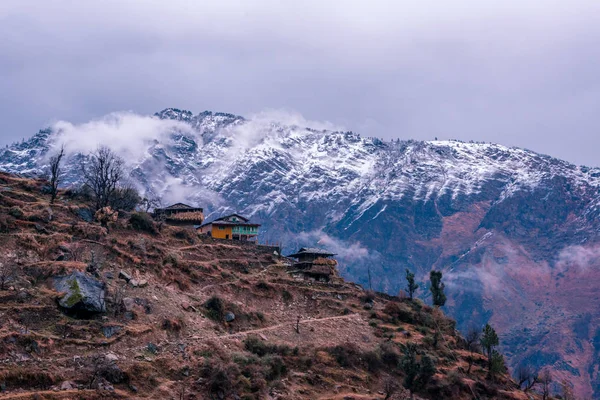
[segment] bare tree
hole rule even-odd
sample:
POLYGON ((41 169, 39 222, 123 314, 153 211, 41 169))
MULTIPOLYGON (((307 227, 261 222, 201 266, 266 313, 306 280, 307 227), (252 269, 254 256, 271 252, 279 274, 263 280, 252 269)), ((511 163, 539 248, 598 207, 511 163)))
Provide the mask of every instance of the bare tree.
POLYGON ((474 360, 474 353, 479 352, 480 348, 479 344, 481 337, 481 331, 475 327, 471 327, 467 333, 465 340, 467 350, 469 350, 470 354, 468 358, 469 367, 468 365, 467 375, 471 372, 471 370, 474 360))
POLYGON ((550 387, 552 380, 552 376, 549 370, 545 369, 539 378, 539 382, 538 382, 541 387, 542 395, 543 400, 547 400, 549 398, 550 394, 550 387))
POLYGON ((123 160, 111 150, 107 147, 101 146, 94 152, 89 155, 89 160, 87 164, 83 163, 82 170, 86 186, 90 188, 93 194, 95 205, 95 209, 98 210, 109 205, 110 200, 117 188, 124 175, 124 171, 123 160))
POLYGON ((61 163, 65 153, 64 150, 64 145, 62 145, 59 152, 55 155, 50 158, 50 173, 51 199, 50 203, 53 204, 57 196, 58 192, 58 186, 60 183, 62 178, 62 174, 61 163))
POLYGON ((520 388, 521 388, 526 392, 533 388, 533 386, 537 384, 539 380, 539 376, 538 372, 534 370, 531 366, 527 365, 520 365, 517 369, 516 374, 516 378, 518 382, 520 388))
POLYGON ((141 199, 140 205, 141 209, 146 212, 148 213, 152 210, 161 206, 161 203, 160 198, 156 197, 158 196, 149 195, 141 199))

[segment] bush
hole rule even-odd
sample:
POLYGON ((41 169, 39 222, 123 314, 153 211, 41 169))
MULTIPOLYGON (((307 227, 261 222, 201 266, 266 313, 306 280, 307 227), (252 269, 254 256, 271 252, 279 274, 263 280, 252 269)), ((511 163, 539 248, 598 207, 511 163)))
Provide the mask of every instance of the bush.
POLYGON ((277 355, 274 355, 263 358, 263 365, 266 365, 268 368, 266 375, 267 380, 272 381, 278 379, 287 372, 287 367, 281 357, 277 355))
POLYGON ((289 302, 293 301, 293 297, 291 293, 288 291, 284 289, 282 293, 282 298, 285 303, 289 303, 289 302))
POLYGON ((8 214, 13 217, 19 219, 23 217, 24 215, 24 211, 23 213, 22 209, 17 206, 14 206, 9 209, 8 214))
POLYGON ((398 366, 400 359, 400 354, 396 351, 395 346, 390 343, 383 343, 380 347, 381 359, 384 364, 390 367, 394 368, 398 366))
POLYGON ((268 291, 272 289, 272 286, 267 283, 263 281, 259 281, 256 285, 257 288, 261 290, 268 291))
POLYGON ((203 305, 208 311, 207 316, 211 319, 215 321, 222 321, 224 316, 224 303, 219 297, 213 296, 203 305))
POLYGON ((291 351, 290 347, 285 345, 279 345, 269 344, 264 342, 255 336, 251 336, 244 340, 244 346, 246 350, 261 357, 271 354, 288 355, 292 352, 291 351))
POLYGON ((184 325, 184 321, 180 318, 175 319, 171 318, 165 318, 162 323, 162 328, 165 330, 173 332, 179 332, 183 329, 184 325))
POLYGON ((108 204, 112 209, 120 211, 132 211, 141 203, 141 198, 137 190, 133 188, 127 187, 125 188, 117 188, 110 196, 108 204))
POLYGON ((339 365, 343 367, 350 367, 359 364, 360 360, 360 349, 354 344, 349 342, 344 344, 336 346, 333 348, 328 349, 328 351, 336 360, 339 365))
POLYGON ((383 365, 382 361, 380 357, 376 352, 372 351, 364 352, 363 357, 362 357, 366 367, 369 372, 375 372, 379 371, 382 367, 383 365))
POLYGON ((384 308, 384 312, 392 318, 394 322, 400 321, 406 323, 415 323, 415 317, 414 313, 402 305, 396 302, 388 302, 384 308))
POLYGON ((235 388, 241 374, 239 368, 233 363, 225 365, 214 363, 206 363, 202 371, 202 375, 205 379, 207 383, 207 388, 210 393, 217 396, 220 398, 226 398, 235 388))
POLYGON ((178 239, 187 241, 190 244, 194 244, 196 240, 196 234, 192 231, 188 230, 190 229, 181 228, 174 231, 173 236, 178 239))
POLYGON ((147 232, 152 234, 156 234, 157 232, 156 224, 148 213, 142 212, 136 212, 131 214, 129 222, 133 228, 140 231, 147 232))

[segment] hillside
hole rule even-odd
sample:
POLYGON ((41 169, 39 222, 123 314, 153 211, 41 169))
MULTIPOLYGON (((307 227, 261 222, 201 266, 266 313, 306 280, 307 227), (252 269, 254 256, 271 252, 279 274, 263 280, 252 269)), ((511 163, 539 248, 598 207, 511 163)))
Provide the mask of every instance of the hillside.
POLYGON ((126 122, 131 116, 117 115, 79 127, 54 126, 0 153, 0 170, 24 174, 41 173, 53 146, 66 142, 68 152, 66 185, 80 181, 80 166, 86 155, 101 139, 126 159, 131 181, 149 196, 159 196, 166 202, 185 201, 205 208, 208 219, 230 211, 240 212, 263 225, 260 241, 281 242, 287 252, 319 241, 338 253, 342 277, 366 286, 370 270, 374 289, 394 295, 403 287, 403 272, 408 266, 423 285, 432 267, 445 272, 449 300, 444 310, 457 320, 457 326, 465 332, 471 323, 480 326, 488 322, 498 328, 509 365, 551 366, 557 375, 574 383, 579 396, 600 398, 600 306, 599 298, 600 244, 600 169, 575 165, 528 150, 487 143, 465 143, 454 141, 384 141, 354 133, 311 128, 264 119, 249 120, 232 114, 165 109, 152 118, 136 119, 136 124, 126 122))
MULTIPOLYGON (((528 399, 504 373, 493 382, 486 379, 485 358, 476 353, 471 371, 466 373, 469 354, 451 319, 420 302, 367 292, 339 277, 328 283, 304 280, 289 274, 284 259, 261 247, 202 238, 183 228, 158 227, 125 214, 107 228, 87 221, 86 206, 70 191, 62 192, 56 204, 49 206, 47 196, 41 195, 44 183, 0 173, 0 236, 2 265, 14 267, 0 296, 0 399, 146 398, 175 399, 224 399, 383 399, 392 382, 401 382, 406 372, 397 365, 408 342, 416 344, 422 359, 427 354, 434 362, 436 372, 426 386, 418 391, 417 398, 473 398, 528 399), (57 290, 63 276, 79 276, 66 295, 57 290), (104 290, 106 295, 93 297, 94 288, 104 290), (107 311, 93 313, 94 305, 107 311)), ((401 389, 388 398, 406 398, 407 394, 401 389)))

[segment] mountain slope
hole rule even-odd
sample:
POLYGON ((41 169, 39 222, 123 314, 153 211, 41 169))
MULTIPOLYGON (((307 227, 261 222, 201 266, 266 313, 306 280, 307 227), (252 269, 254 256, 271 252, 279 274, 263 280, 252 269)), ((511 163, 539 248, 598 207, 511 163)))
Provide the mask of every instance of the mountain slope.
POLYGON ((451 319, 421 302, 368 292, 336 276, 329 283, 304 279, 285 264, 285 259, 273 254, 272 248, 200 237, 189 229, 154 225, 150 219, 143 225, 130 223, 144 218, 144 214, 125 214, 105 227, 96 222, 86 222, 81 215, 88 205, 72 193, 61 193, 54 204, 50 206, 41 182, 0 173, 0 238, 3 248, 0 267, 11 266, 8 282, 0 287, 0 399, 237 399, 384 399, 396 400, 409 398, 401 383, 407 372, 401 361, 410 344, 415 345, 420 360, 428 356, 436 370, 416 389, 416 399, 489 399, 524 400, 528 398, 504 372, 498 372, 494 381, 487 379, 487 361, 481 354, 468 352, 451 319), (94 281, 105 296, 86 290, 94 281), (90 306, 98 301, 99 306, 93 314, 90 306), (68 287, 57 285, 67 279, 68 287), (86 303, 85 309, 75 307, 86 303), (471 356, 473 365, 467 368, 471 356))
MULTIPOLYGON (((444 270, 450 299, 446 308, 457 320, 461 328, 490 321, 500 332, 512 367, 522 362, 552 366, 559 376, 573 381, 579 394, 600 398, 598 345, 600 307, 598 302, 599 248, 600 169, 580 167, 526 150, 484 143, 397 141, 386 142, 352 133, 306 128, 265 119, 249 120, 229 114, 205 112, 197 115, 177 109, 166 109, 156 115, 154 120, 178 123, 149 138, 143 135, 134 150, 114 147, 126 157, 133 181, 143 190, 160 196, 166 201, 189 201, 207 207, 209 217, 233 210, 245 213, 264 226, 261 240, 281 241, 288 250, 318 241, 339 253, 343 276, 366 285, 370 268, 373 287, 394 294, 404 286, 402 272, 407 267, 415 271, 423 284, 431 267, 444 270)), ((80 159, 75 153, 86 150, 75 146, 69 132, 58 130, 41 132, 28 141, 8 149, 0 156, 0 169, 18 173, 35 173, 42 170, 46 150, 64 141, 73 148, 68 170, 69 183, 77 182, 80 159)), ((427 300, 426 289, 418 293, 427 300)))

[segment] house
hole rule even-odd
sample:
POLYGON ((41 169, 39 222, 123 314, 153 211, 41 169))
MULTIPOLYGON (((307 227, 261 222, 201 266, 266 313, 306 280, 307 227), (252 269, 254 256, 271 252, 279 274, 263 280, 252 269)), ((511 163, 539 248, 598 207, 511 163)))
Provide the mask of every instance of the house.
POLYGON ((316 248, 301 248, 297 253, 286 256, 297 260, 290 266, 293 270, 300 272, 302 276, 322 281, 328 281, 333 277, 337 275, 337 261, 331 258, 336 255, 335 254, 325 250, 316 248))
POLYGON ((199 234, 205 234, 214 238, 231 240, 256 241, 257 239, 260 224, 250 223, 248 219, 238 214, 231 214, 223 217, 218 218, 211 222, 201 225, 197 230, 199 234))
POLYGON ((181 203, 177 203, 165 208, 158 208, 154 210, 154 218, 158 220, 162 220, 171 225, 176 225, 180 226, 187 225, 191 226, 203 224, 204 219, 203 208, 194 207, 181 203))

